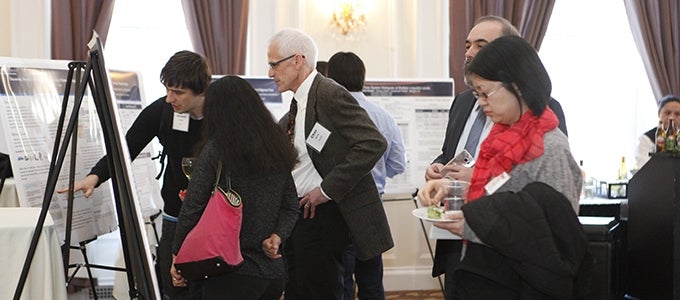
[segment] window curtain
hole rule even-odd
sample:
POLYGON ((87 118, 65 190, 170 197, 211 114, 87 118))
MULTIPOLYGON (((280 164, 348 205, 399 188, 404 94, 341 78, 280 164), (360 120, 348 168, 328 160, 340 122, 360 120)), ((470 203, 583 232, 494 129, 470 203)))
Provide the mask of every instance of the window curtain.
POLYGON ((642 1, 638 0, 625 0, 624 2, 633 36, 644 63, 655 98, 657 102, 666 94, 680 95, 680 5, 677 0, 642 1))
POLYGON ((550 17, 556 0, 449 0, 449 25, 450 29, 449 48, 449 75, 454 79, 456 94, 468 89, 463 80, 464 45, 468 32, 477 18, 486 15, 496 15, 508 19, 518 30, 522 36, 538 50, 545 35, 550 17))
POLYGON ((248 15, 249 0, 182 0, 182 3, 189 32, 195 51, 206 56, 213 74, 244 74, 245 70, 248 15))
POLYGON ((93 30, 97 32, 103 44, 105 43, 112 17, 115 0, 51 0, 51 55, 53 59, 74 60, 87 60, 87 44, 92 37, 93 30))

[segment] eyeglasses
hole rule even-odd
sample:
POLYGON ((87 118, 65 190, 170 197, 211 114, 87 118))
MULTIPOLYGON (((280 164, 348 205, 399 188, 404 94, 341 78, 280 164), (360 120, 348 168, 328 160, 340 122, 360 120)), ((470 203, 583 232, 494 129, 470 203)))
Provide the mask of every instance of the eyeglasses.
POLYGON ((483 93, 483 91, 481 94, 476 91, 473 90, 472 92, 475 99, 479 99, 480 97, 486 99, 487 99, 490 97, 502 88, 505 86, 502 84, 498 86, 498 87, 487 93, 483 93))
POLYGON ((275 68, 280 64, 285 61, 290 59, 296 56, 298 54, 294 54, 287 57, 281 59, 277 61, 268 63, 270 67, 270 69, 274 69, 275 68))

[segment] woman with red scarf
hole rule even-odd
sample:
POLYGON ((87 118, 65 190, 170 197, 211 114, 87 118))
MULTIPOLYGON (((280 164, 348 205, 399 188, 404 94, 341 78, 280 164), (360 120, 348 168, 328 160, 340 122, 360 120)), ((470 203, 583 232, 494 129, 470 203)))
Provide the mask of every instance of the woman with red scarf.
MULTIPOLYGON (((484 46, 466 69, 466 79, 471 85, 481 108, 495 124, 490 133, 481 145, 479 156, 473 170, 467 201, 471 202, 493 197, 486 195, 510 194, 519 192, 530 183, 541 182, 557 191, 566 207, 571 207, 574 211, 567 211, 569 219, 578 214, 578 202, 582 181, 581 172, 570 151, 567 138, 557 127, 559 121, 547 105, 551 92, 551 81, 534 48, 522 38, 509 36, 499 38, 484 46)), ((475 282, 481 278, 491 278, 500 274, 495 268, 503 269, 504 260, 509 258, 492 247, 493 241, 482 240, 466 220, 465 209, 446 217, 458 220, 454 222, 434 223, 434 226, 448 230, 467 241, 459 268, 476 272, 462 272, 467 278, 458 279, 460 273, 456 272, 456 290, 461 292, 472 285, 460 286, 474 273, 475 282), (474 259, 474 263, 465 261, 469 259, 474 259)), ((442 196, 446 178, 438 181, 430 181, 419 191, 419 199, 424 206, 438 203, 442 196)), ((474 294, 478 296, 491 297, 513 295, 517 288, 511 284, 500 283, 501 287, 509 289, 499 294, 474 294)), ((502 213, 484 222, 514 222, 514 218, 505 218, 502 213)), ((495 291, 482 284, 477 291, 495 291)), ((509 282, 516 279, 504 278, 491 281, 509 282)))

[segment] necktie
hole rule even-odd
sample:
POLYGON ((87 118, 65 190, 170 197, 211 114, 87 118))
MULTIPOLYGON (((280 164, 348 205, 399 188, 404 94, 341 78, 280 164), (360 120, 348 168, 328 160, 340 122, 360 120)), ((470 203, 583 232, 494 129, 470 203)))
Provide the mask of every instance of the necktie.
POLYGON ((472 126, 464 148, 474 157, 477 146, 478 146, 482 130, 483 130, 486 119, 485 113, 478 107, 477 111, 477 115, 474 121, 472 126))
POLYGON ((297 114, 297 102, 295 98, 294 97, 291 101, 290 107, 288 115, 287 133, 291 144, 295 144, 294 143, 295 119, 297 114))

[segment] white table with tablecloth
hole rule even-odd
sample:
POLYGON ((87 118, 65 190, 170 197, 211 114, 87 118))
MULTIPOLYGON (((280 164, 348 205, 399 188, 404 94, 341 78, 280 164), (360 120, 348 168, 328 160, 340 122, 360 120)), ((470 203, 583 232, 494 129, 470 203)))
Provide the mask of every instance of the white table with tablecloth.
MULTIPOLYGON (((0 212, 0 268, 0 299, 12 299, 16 289, 27 255, 40 212, 40 208, 9 208, 1 207, 0 212)), ((20 299, 25 300, 52 299, 56 300, 67 299, 64 269, 58 236, 53 220, 48 213, 43 226, 23 290, 20 299)))
POLYGON ((14 178, 6 178, 2 191, 0 193, 0 207, 19 207, 19 201, 15 184, 14 178))

